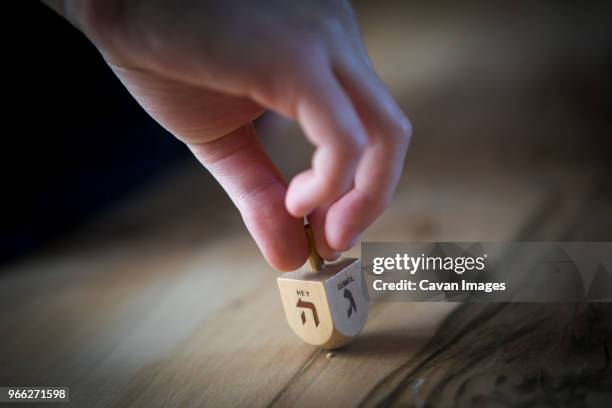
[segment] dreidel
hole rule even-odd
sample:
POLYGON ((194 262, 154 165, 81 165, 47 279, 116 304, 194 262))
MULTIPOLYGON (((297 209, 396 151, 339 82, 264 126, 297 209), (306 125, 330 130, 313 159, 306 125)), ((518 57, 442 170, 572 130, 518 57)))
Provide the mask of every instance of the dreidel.
POLYGON ((357 259, 348 257, 332 263, 326 263, 317 252, 312 231, 308 223, 305 227, 310 247, 308 266, 293 272, 285 273, 277 278, 278 285, 287 321, 294 332, 307 343, 327 349, 339 348, 353 339, 363 329, 368 313, 368 303, 362 287, 361 262, 357 259))

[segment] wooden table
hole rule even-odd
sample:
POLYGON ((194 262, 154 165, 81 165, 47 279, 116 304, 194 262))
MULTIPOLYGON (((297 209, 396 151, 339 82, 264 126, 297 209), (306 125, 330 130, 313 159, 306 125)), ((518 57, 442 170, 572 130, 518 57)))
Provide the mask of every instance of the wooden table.
MULTIPOLYGON (((274 280, 276 275, 263 261, 233 211, 212 218, 204 216, 211 194, 193 193, 204 177, 195 167, 179 171, 154 188, 104 216, 81 232, 82 236, 8 268, 0 275, 0 384, 70 385, 76 405, 98 406, 235 405, 367 405, 394 403, 422 404, 487 402, 496 404, 585 402, 604 402, 611 397, 612 379, 608 365, 612 317, 610 305, 376 303, 362 336, 347 348, 329 354, 300 342, 286 324, 274 280), (164 211, 169 200, 181 204, 164 211)), ((439 238, 468 240, 593 239, 591 228, 610 216, 609 192, 603 192, 595 174, 578 176, 576 171, 564 175, 564 183, 544 189, 533 177, 520 180, 516 174, 447 177, 430 184, 408 175, 391 209, 366 233, 365 240, 434 240, 439 238)))
MULTIPOLYGON (((347 348, 329 353, 299 342, 285 321, 275 282, 276 274, 263 260, 222 191, 196 163, 187 163, 106 211, 73 235, 26 259, 2 267, 0 274, 0 385, 69 385, 74 406, 322 406, 387 405, 432 406, 461 405, 606 405, 612 398, 610 351, 612 344, 612 307, 608 304, 501 304, 375 303, 363 334, 347 348)), ((411 16, 397 22, 392 13, 387 25, 364 21, 364 33, 380 71, 414 120, 416 132, 404 177, 390 209, 365 233, 364 241, 403 241, 610 240, 612 228, 612 189, 609 180, 609 161, 592 137, 604 126, 592 117, 577 116, 565 87, 572 71, 557 63, 572 61, 579 44, 560 56, 554 50, 544 54, 542 67, 518 62, 510 68, 485 61, 498 42, 511 41, 503 33, 513 33, 512 21, 505 26, 431 25, 411 16), (477 43, 482 53, 469 48, 477 43), (400 52, 405 45, 415 52, 400 52)), ((293 128, 264 130, 266 145, 285 173, 290 174, 308 162, 293 128)), ((495 54, 506 62, 539 50, 538 45, 495 54)), ((349 255, 360 255, 357 247, 349 255)))

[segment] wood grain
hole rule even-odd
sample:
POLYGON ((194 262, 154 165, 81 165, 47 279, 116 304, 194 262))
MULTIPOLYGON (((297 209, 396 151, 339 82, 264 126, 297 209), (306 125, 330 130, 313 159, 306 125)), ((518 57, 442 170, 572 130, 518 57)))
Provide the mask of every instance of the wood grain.
MULTIPOLYGON (((439 406, 607 406, 612 399, 612 371, 610 365, 612 341, 612 307, 609 303, 575 304, 463 304, 448 316, 418 357, 409 360, 379 381, 363 401, 363 405, 389 406, 394 405, 439 406)), ((589 229, 596 224, 591 220, 584 219, 570 237, 579 236, 596 241, 606 238, 589 229)), ((590 207, 582 216, 600 218, 590 207)), ((594 195, 609 201, 609 195, 600 190, 594 195)), ((546 234, 546 230, 530 230, 530 234, 546 234)), ((520 238, 525 240, 534 239, 528 235, 520 238)))
MULTIPOLYGON (((72 387, 74 402, 91 406, 160 406, 170 404, 224 406, 228 405, 273 406, 330 404, 351 405, 379 401, 381 389, 403 381, 402 375, 413 360, 425 358, 421 348, 439 337, 435 329, 457 305, 393 303, 375 305, 362 335, 351 345, 330 355, 301 342, 287 327, 274 280, 276 274, 268 268, 245 233, 187 244, 159 243, 158 237, 167 227, 162 223, 149 241, 143 238, 73 243, 70 247, 15 266, 2 275, 2 293, 0 382, 24 384, 66 384, 72 387)), ((564 195, 563 191, 550 192, 514 180, 515 176, 499 174, 489 183, 482 180, 480 193, 468 183, 465 195, 451 178, 432 186, 415 180, 410 189, 399 194, 391 209, 368 232, 364 239, 373 240, 387 239, 408 240, 453 236, 457 239, 511 239, 525 230, 533 215, 549 207, 550 196, 564 195), (446 211, 450 202, 462 208, 460 217, 454 217, 446 211)), ((181 216, 197 218, 198 208, 181 216)), ((184 181, 188 174, 180 173, 176 178, 184 181)))

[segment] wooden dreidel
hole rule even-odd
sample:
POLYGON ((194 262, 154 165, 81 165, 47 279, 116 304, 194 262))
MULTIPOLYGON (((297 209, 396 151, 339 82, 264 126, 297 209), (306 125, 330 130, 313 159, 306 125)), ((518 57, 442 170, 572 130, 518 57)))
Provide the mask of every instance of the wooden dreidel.
POLYGON ((310 247, 309 267, 281 275, 277 280, 287 321, 295 333, 305 342, 327 349, 334 349, 345 345, 360 332, 364 325, 368 314, 368 303, 362 288, 362 280, 361 265, 358 259, 348 258, 332 263, 325 263, 316 251, 312 231, 309 225, 305 225, 310 247))

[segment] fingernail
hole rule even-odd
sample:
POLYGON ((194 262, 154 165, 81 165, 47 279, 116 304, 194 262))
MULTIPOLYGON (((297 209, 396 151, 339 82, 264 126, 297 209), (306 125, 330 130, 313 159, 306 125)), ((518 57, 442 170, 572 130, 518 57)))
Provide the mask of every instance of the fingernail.
POLYGON ((338 259, 340 257, 341 253, 339 252, 332 252, 327 256, 325 257, 326 261, 334 261, 338 259))

